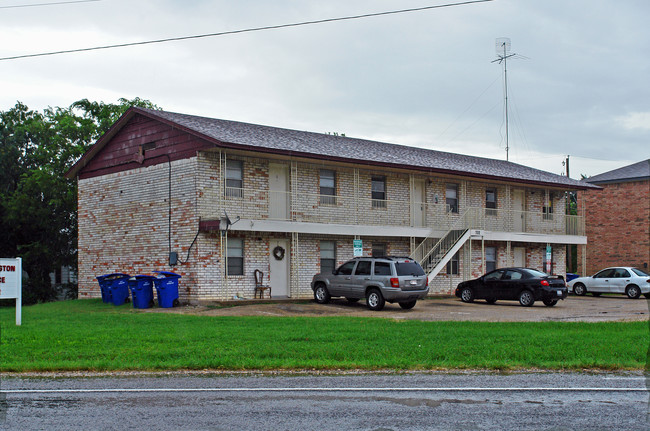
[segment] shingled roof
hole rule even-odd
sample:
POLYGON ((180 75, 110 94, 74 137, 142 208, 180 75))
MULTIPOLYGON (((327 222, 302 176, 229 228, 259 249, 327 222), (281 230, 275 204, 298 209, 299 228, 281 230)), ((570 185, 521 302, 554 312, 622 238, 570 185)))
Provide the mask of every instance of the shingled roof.
MULTIPOLYGON (((513 181, 523 183, 560 187, 568 189, 583 189, 597 187, 590 184, 562 176, 502 160, 484 158, 354 138, 266 126, 135 107, 128 110, 106 135, 111 134, 136 113, 164 122, 213 143, 217 147, 233 148, 293 156, 346 162, 387 167, 403 168, 435 173, 469 176, 488 179, 513 181)), ((103 136, 97 143, 85 157, 96 153, 111 136, 103 136)), ((79 169, 75 166, 68 172, 74 176, 79 169)))
POLYGON ((593 184, 613 183, 634 181, 650 179, 650 158, 633 164, 597 175, 588 178, 583 181, 593 184))

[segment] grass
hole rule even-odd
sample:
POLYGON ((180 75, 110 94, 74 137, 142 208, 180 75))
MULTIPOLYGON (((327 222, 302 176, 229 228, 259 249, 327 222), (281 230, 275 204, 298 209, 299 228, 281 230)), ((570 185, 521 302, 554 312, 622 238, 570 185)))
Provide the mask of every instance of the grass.
POLYGON ((443 369, 495 369, 504 370, 528 368, 555 369, 642 369, 646 366, 649 338, 648 322, 569 323, 563 322, 519 322, 515 323, 398 321, 376 318, 326 317, 216 317, 142 312, 129 306, 113 307, 96 299, 42 304, 23 308, 22 326, 16 327, 13 307, 0 309, 0 371, 7 372, 82 370, 168 370, 191 369, 241 370, 296 369, 370 369, 420 370, 443 369))

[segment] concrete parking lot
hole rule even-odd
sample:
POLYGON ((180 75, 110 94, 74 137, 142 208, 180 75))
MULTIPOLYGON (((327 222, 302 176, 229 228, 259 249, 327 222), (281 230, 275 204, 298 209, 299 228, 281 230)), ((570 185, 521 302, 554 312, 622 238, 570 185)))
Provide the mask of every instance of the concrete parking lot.
POLYGON ((499 301, 491 306, 481 299, 471 303, 464 303, 455 297, 435 298, 419 301, 412 310, 402 310, 398 304, 387 304, 382 311, 374 312, 367 309, 364 301, 349 303, 344 299, 334 299, 328 304, 321 305, 309 300, 256 302, 214 303, 185 306, 169 309, 154 308, 147 311, 219 316, 346 316, 420 320, 428 321, 569 321, 600 322, 604 321, 633 320, 638 321, 649 320, 649 300, 643 298, 634 300, 622 296, 582 297, 570 296, 553 307, 547 307, 537 301, 533 307, 521 307, 517 301, 499 301))

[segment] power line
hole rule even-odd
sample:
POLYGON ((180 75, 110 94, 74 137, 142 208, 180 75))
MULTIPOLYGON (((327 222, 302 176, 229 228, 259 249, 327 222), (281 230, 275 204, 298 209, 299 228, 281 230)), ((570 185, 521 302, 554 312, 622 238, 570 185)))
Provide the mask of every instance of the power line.
POLYGON ((461 2, 398 10, 389 11, 351 16, 324 19, 294 23, 275 25, 221 32, 188 36, 177 37, 135 42, 76 49, 22 55, 0 58, 1 61, 38 57, 55 55, 99 50, 151 44, 194 39, 220 36, 252 32, 278 29, 334 22, 338 21, 351 20, 419 11, 487 2, 490 2, 494 0, 473 0, 461 2))
POLYGON ((25 8, 28 7, 37 7, 46 6, 59 5, 79 3, 98 2, 103 0, 77 0, 75 1, 63 1, 59 2, 41 3, 18 5, 0 6, 0 9, 25 8))

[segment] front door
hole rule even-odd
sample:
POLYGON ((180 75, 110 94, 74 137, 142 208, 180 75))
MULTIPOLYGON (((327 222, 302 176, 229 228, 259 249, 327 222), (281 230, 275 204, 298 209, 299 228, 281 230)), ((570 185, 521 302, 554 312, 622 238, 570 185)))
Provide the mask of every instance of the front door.
POLYGON ((287 165, 274 163, 269 163, 269 219, 289 220, 289 182, 288 178, 289 174, 289 170, 287 165))
POLYGON ((426 212, 425 197, 425 180, 415 180, 413 184, 413 189, 411 195, 412 219, 413 226, 417 227, 421 227, 426 225, 426 220, 425 216, 426 212))
POLYGON ((289 283, 290 279, 289 274, 290 269, 289 265, 290 257, 290 251, 287 239, 272 239, 270 242, 270 267, 270 279, 271 293, 273 297, 289 297, 289 283))
POLYGON ((517 267, 525 267, 526 265, 526 251, 525 247, 514 247, 514 266, 517 267))
POLYGON ((514 190, 513 195, 513 228, 514 232, 525 232, 525 193, 523 190, 514 190))

